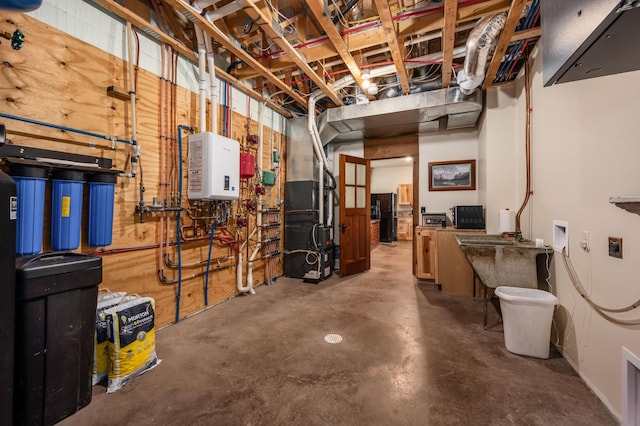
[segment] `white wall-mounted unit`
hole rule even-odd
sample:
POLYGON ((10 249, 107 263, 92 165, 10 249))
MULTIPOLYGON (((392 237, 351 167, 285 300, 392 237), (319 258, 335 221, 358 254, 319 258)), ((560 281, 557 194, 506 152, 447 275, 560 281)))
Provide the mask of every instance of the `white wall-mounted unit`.
POLYGON ((194 200, 237 200, 239 196, 239 142, 207 131, 199 134, 190 135, 188 139, 188 198, 194 200))

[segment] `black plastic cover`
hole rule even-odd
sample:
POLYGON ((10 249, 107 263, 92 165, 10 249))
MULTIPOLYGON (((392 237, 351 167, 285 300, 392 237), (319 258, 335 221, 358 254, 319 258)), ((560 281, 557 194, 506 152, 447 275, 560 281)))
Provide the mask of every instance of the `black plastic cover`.
POLYGON ((34 298, 85 287, 99 285, 102 280, 102 258, 69 252, 54 252, 18 257, 16 261, 17 300, 34 298))

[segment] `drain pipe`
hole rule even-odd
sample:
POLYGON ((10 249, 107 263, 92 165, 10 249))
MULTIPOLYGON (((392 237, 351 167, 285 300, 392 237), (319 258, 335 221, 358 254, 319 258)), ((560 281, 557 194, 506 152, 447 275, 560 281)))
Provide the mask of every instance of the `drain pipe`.
POLYGON ((199 132, 206 132, 206 77, 205 79, 206 71, 206 56, 205 37, 202 29, 197 24, 194 28, 198 45, 198 66, 199 88, 199 132))
POLYGON ((526 164, 526 190, 525 197, 521 206, 516 215, 515 222, 515 237, 517 241, 523 240, 521 226, 521 216, 527 204, 532 193, 531 188, 531 110, 531 94, 530 67, 529 60, 525 58, 525 71, 524 75, 525 81, 525 92, 526 114, 525 146, 526 164))
POLYGON ((463 69, 460 70, 456 77, 461 91, 466 95, 471 95, 482 83, 485 77, 485 69, 489 54, 495 49, 498 37, 506 23, 507 13, 502 12, 492 17, 485 16, 479 20, 470 33, 466 46, 466 55, 463 69))
POLYGON ((211 120, 210 128, 212 133, 216 136, 218 134, 217 127, 217 120, 218 90, 216 74, 212 41, 211 36, 205 36, 205 42, 210 80, 211 120))

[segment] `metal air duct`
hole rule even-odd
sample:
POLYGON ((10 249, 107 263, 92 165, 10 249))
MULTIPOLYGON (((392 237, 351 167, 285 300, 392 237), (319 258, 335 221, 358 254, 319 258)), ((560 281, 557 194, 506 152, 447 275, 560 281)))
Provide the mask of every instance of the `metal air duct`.
POLYGON ((470 33, 467 41, 466 50, 466 55, 463 69, 458 72, 457 79, 461 91, 466 95, 472 94, 477 87, 481 85, 485 77, 485 69, 489 54, 495 49, 498 37, 505 25, 507 14, 505 11, 491 17, 485 17, 481 18, 470 33))

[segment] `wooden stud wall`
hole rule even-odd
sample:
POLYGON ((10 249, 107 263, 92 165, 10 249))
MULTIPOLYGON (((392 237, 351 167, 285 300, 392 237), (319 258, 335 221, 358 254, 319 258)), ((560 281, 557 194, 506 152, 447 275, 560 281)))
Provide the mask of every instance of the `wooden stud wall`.
MULTIPOLYGON (((26 35, 22 50, 14 51, 4 39, 0 45, 0 112, 124 139, 131 138, 130 102, 107 96, 107 87, 114 86, 127 92, 129 88, 127 62, 22 14, 0 14, 2 29, 8 31, 18 28, 26 35)), ((137 99, 138 141, 141 148, 141 169, 136 178, 119 177, 116 186, 112 246, 97 248, 87 246, 88 190, 85 184, 81 245, 76 252, 87 253, 103 252, 103 288, 153 297, 156 301, 157 325, 165 325, 175 321, 177 284, 162 284, 158 277, 159 259, 160 213, 146 214, 142 224, 135 210, 139 197, 140 179, 144 178, 145 204, 149 205, 160 192, 160 144, 167 141, 160 137, 160 77, 140 69, 138 73, 137 99)), ((108 141, 8 119, 0 118, 7 128, 7 138, 16 144, 67 152, 72 152, 112 159, 114 168, 130 171, 130 145, 108 141)), ((269 186, 264 200, 268 207, 277 207, 278 195, 284 199, 286 144, 283 134, 271 133, 266 119, 263 134, 263 166, 266 171, 271 169, 270 140, 274 140, 281 153, 279 188, 269 186)), ((188 280, 189 275, 203 271, 204 267, 184 268, 180 308, 181 319, 204 309, 204 276, 188 280)), ((236 295, 236 268, 234 260, 219 263, 223 268, 210 273, 208 298, 211 305, 236 295)), ((177 103, 176 124, 198 126, 198 94, 176 86, 177 103)), ((182 243, 182 258, 184 264, 207 259, 209 240, 208 235, 202 235, 199 240, 182 243)), ((247 118, 232 112, 232 138, 244 142, 247 118)), ((46 195, 43 251, 49 251, 50 197, 46 195)), ((230 246, 215 241, 212 258, 234 254, 230 246)), ((254 287, 264 282, 264 263, 259 259, 254 266, 254 287)), ((183 133, 183 165, 185 178, 187 174, 187 135, 183 133)), ((176 241, 175 213, 171 213, 170 240, 176 241)), ((176 279, 177 273, 164 266, 166 278, 176 279)), ((282 275, 282 257, 280 255, 275 276, 282 275)), ((168 252, 172 260, 177 261, 175 244, 168 252)), ((184 179, 183 206, 188 204, 186 197, 187 180, 184 179)), ((218 109, 219 133, 222 128, 222 107, 218 109)), ((256 122, 250 121, 251 133, 258 134, 256 122)), ((245 250, 244 275, 246 284, 247 254, 245 250)), ((192 222, 183 214, 183 223, 188 226, 192 222)), ((255 214, 250 216, 250 227, 255 225, 255 214)), ((255 242, 250 242, 248 254, 254 250, 255 242)), ((238 203, 234 203, 234 214, 238 209, 238 203)), ((230 226, 229 233, 234 234, 235 230, 230 226)), ((240 234, 246 237, 246 229, 240 234)))

